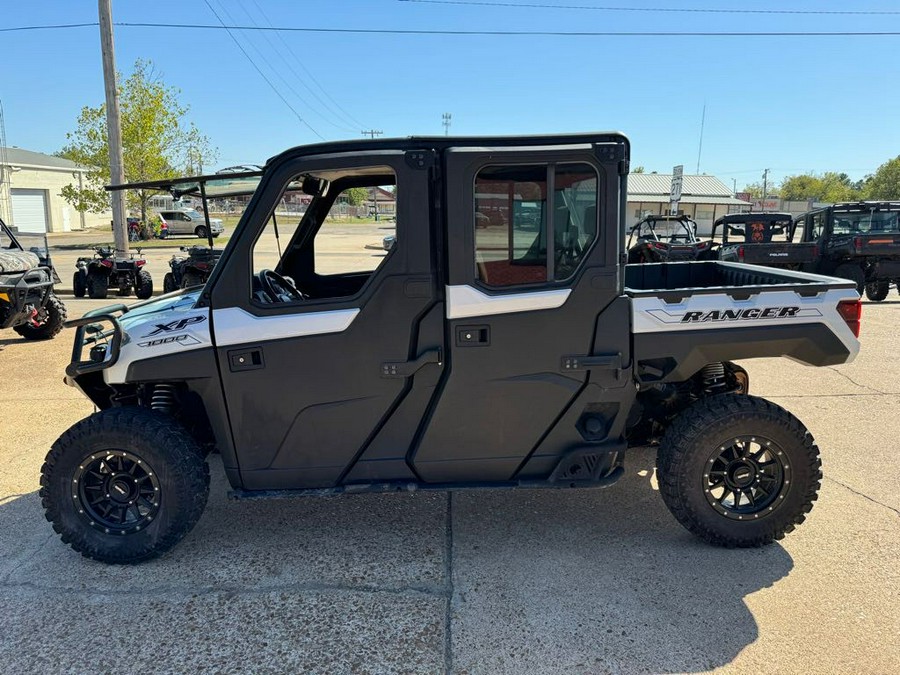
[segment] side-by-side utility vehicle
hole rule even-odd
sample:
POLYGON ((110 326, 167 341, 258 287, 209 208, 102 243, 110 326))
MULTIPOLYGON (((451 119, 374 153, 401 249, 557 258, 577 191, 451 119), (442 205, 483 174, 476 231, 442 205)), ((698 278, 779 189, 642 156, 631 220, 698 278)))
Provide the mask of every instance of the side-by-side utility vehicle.
POLYGON ((871 301, 882 301, 887 297, 892 282, 900 288, 900 202, 868 202, 841 203, 808 212, 795 220, 791 234, 792 240, 817 244, 818 255, 814 261, 803 266, 802 270, 837 276, 854 281, 860 293, 864 292, 871 301))
POLYGON ((15 232, 0 219, 0 329, 12 328, 25 339, 36 340, 51 339, 62 331, 66 317, 66 308, 54 293, 54 284, 60 282, 51 262, 45 233, 15 232))
POLYGON ((748 394, 748 374, 731 360, 783 356, 818 367, 846 363, 859 352, 860 301, 852 281, 718 261, 625 265, 622 259, 629 143, 618 133, 536 137, 379 139, 297 147, 271 159, 262 171, 142 184, 136 187, 211 198, 250 183, 256 190, 207 284, 130 306, 112 305, 69 323, 78 329, 66 378, 100 409, 68 430, 54 444, 42 469, 41 494, 47 517, 64 541, 87 556, 110 562, 135 562, 156 556, 182 539, 202 515, 208 492, 207 454, 217 448, 236 498, 478 488, 583 488, 609 485, 622 475, 629 448, 658 443, 658 485, 669 510, 692 532, 712 544, 743 547, 765 545, 792 530, 812 508, 821 480, 819 452, 804 424, 779 406, 748 394), (338 215, 350 189, 395 186, 397 197, 396 239, 388 252, 379 248, 376 228, 349 228, 338 215), (280 203, 302 199, 309 207, 291 223, 271 217, 280 203))
POLYGON ((627 245, 628 263, 687 261, 709 259, 713 257, 713 241, 699 239, 697 235, 697 224, 690 217, 682 215, 648 215, 629 229, 627 245))
POLYGON ((793 242, 789 239, 792 229, 793 217, 787 213, 768 212, 764 213, 744 213, 728 214, 715 221, 713 228, 713 239, 721 229, 721 244, 717 248, 717 256, 720 260, 799 270, 818 259, 818 244, 814 242, 793 242))

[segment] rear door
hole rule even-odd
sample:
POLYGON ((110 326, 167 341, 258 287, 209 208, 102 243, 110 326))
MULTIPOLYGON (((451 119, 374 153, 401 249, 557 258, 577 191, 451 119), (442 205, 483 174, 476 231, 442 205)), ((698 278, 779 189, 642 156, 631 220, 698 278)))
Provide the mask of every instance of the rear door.
POLYGON ((574 367, 571 357, 600 353, 627 356, 629 337, 628 315, 598 326, 598 316, 616 300, 619 286, 618 261, 622 244, 621 217, 625 192, 626 141, 546 147, 455 148, 445 155, 447 240, 449 272, 446 294, 446 337, 448 354, 437 400, 411 461, 419 477, 430 482, 514 480, 535 452, 549 456, 550 465, 570 439, 556 440, 551 431, 588 382, 588 371, 574 367))

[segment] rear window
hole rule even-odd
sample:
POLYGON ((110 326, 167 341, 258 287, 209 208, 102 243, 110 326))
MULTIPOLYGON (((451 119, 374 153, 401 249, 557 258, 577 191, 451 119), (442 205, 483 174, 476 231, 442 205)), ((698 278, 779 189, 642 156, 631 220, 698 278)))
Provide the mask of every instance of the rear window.
POLYGON ((487 167, 478 172, 475 181, 475 257, 477 279, 485 285, 499 287, 541 284, 569 279, 582 263, 597 234, 598 176, 592 165, 580 164, 487 167))

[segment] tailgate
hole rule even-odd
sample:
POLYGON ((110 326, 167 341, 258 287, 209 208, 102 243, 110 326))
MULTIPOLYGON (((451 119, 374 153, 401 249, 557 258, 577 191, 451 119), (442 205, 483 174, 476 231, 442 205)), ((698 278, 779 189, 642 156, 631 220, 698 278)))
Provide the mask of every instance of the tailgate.
POLYGON ((900 256, 900 234, 896 234, 880 233, 854 237, 854 244, 857 254, 876 256, 900 256))
POLYGON ((814 262, 818 255, 818 245, 813 243, 770 242, 758 244, 744 244, 738 247, 736 261, 751 264, 798 264, 814 262))

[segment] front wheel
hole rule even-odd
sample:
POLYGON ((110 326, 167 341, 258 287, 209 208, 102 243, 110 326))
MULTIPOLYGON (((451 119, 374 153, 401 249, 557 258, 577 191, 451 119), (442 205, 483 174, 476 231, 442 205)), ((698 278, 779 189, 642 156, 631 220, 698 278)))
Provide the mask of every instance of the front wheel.
POLYGON ((761 398, 739 395, 720 395, 699 401, 680 414, 665 433, 658 451, 657 466, 659 489, 668 509, 684 527, 709 543, 727 547, 758 547, 782 538, 804 520, 816 499, 822 476, 818 449, 809 433, 800 421, 784 409, 761 398))
POLYGON ((890 281, 885 280, 867 283, 865 287, 865 295, 870 301, 879 302, 884 300, 888 295, 890 287, 890 281))
POLYGON ((205 226, 199 226, 195 229, 195 233, 198 238, 205 239, 207 238, 207 230, 205 226))
POLYGON ((138 299, 147 299, 151 297, 153 292, 153 285, 152 278, 149 272, 142 270, 137 274, 137 283, 135 287, 135 294, 138 299))
POLYGON ((73 293, 76 298, 83 298, 87 291, 87 286, 85 280, 85 275, 81 271, 77 271, 74 275, 73 280, 73 293))
POLYGON ((46 517, 63 541, 86 557, 109 563, 136 563, 156 557, 173 547, 193 528, 203 512, 209 492, 209 473, 200 448, 188 431, 170 417, 142 408, 109 408, 94 414, 71 427, 54 443, 41 470, 40 494, 46 517))
POLYGON ((169 272, 165 274, 163 282, 163 289, 164 293, 169 293, 174 291, 178 288, 173 272, 169 272))
POLYGON ((87 280, 87 288, 88 296, 92 299, 106 299, 108 292, 108 286, 109 280, 107 276, 99 273, 89 273, 87 280))
POLYGON ((46 304, 39 310, 36 319, 36 325, 30 322, 15 327, 15 331, 25 339, 34 340, 43 340, 52 339, 62 331, 67 315, 65 306, 52 292, 48 298, 46 304))

